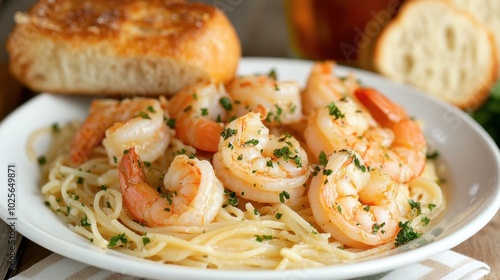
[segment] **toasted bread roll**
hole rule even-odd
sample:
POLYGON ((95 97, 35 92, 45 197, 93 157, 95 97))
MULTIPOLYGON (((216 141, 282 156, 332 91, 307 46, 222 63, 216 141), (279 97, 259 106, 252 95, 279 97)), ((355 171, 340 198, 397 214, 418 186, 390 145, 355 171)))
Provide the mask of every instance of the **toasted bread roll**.
POLYGON ((10 71, 25 85, 35 91, 68 94, 133 95, 172 95, 185 86, 201 80, 211 80, 215 82, 228 82, 235 74, 241 54, 241 46, 235 30, 225 15, 214 6, 198 3, 186 3, 182 1, 152 0, 88 0, 82 1, 60 0, 39 0, 28 13, 17 13, 15 17, 16 25, 7 42, 7 47, 10 58, 10 71))
POLYGON ((488 97, 490 88, 497 76, 497 57, 492 32, 469 14, 444 1, 421 0, 408 2, 402 8, 395 20, 390 23, 377 40, 374 52, 374 64, 377 71, 395 80, 410 83, 433 95, 443 99, 463 109, 474 109, 480 106, 488 97))

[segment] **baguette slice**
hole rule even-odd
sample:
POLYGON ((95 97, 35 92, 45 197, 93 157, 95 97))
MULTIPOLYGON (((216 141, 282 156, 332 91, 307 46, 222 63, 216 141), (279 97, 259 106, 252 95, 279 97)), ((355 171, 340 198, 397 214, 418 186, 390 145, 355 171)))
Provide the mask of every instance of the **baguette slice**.
MULTIPOLYGON (((461 9, 470 12, 474 16, 475 16, 478 21, 482 22, 489 27, 494 36, 496 49, 497 54, 500 54, 500 1, 496 0, 447 0, 452 4, 461 9)), ((497 55, 497 61, 500 66, 500 55, 497 55)), ((500 78, 500 71, 498 71, 498 78, 500 78)))
POLYGON ((402 8, 398 16, 386 27, 377 41, 374 52, 374 64, 377 71, 395 80, 412 84, 430 94, 447 101, 465 110, 472 110, 480 106, 489 97, 489 90, 497 76, 497 58, 493 36, 489 29, 479 22, 473 16, 443 1, 422 0, 407 2, 402 8))
POLYGON ((203 80, 226 83, 234 77, 241 54, 241 46, 235 30, 225 15, 214 6, 198 3, 187 3, 183 1, 141 0, 87 0, 83 1, 61 0, 39 0, 28 13, 17 13, 15 17, 16 25, 7 42, 7 49, 10 56, 10 72, 25 85, 35 91, 68 94, 111 95, 173 95, 185 86, 203 80))

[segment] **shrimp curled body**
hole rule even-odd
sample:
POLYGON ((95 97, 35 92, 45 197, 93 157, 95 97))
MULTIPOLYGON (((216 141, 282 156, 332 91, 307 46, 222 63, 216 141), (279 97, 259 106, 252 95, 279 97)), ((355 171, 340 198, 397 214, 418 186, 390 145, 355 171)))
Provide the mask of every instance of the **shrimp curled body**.
POLYGON ((289 199, 299 198, 305 192, 305 185, 310 173, 308 166, 307 154, 296 139, 286 134, 279 137, 269 134, 269 129, 262 123, 260 113, 250 112, 228 124, 222 134, 218 152, 214 153, 213 164, 217 176, 228 189, 242 195, 245 199, 266 203, 278 203, 283 202, 282 193, 289 199))
POLYGON ((308 197, 315 220, 324 231, 331 233, 334 238, 349 246, 359 248, 368 248, 386 243, 396 236, 399 230, 398 222, 400 215, 396 201, 399 185, 380 169, 372 169, 368 170, 358 153, 352 150, 342 150, 332 154, 322 172, 313 177, 308 193, 308 197))
POLYGON ((142 161, 136 153, 134 148, 130 148, 120 161, 118 169, 123 200, 126 207, 135 219, 151 227, 157 227, 173 225, 186 226, 199 226, 208 224, 214 219, 222 205, 224 200, 223 187, 214 174, 212 166, 208 161, 200 160, 183 155, 179 155, 175 158, 164 177, 164 185, 167 190, 167 194, 163 196, 154 188, 148 184, 142 161))
POLYGON ((160 157, 168 146, 170 139, 170 131, 164 122, 165 114, 161 103, 158 99, 148 98, 135 98, 133 99, 125 99, 120 101, 110 99, 94 100, 91 106, 88 117, 81 126, 72 141, 70 148, 70 165, 77 166, 84 162, 92 152, 93 148, 102 143, 106 150, 111 164, 116 164, 120 157, 123 150, 131 146, 135 146, 142 159, 148 161, 153 161, 160 157))
POLYGON ((380 93, 368 88, 359 88, 354 93, 354 97, 345 97, 326 106, 317 107, 308 117, 306 129, 304 131, 304 137, 315 158, 322 152, 328 155, 333 152, 345 149, 355 149, 369 166, 384 169, 396 182, 405 183, 421 174, 425 165, 426 143, 424 136, 419 126, 411 120, 403 109, 390 101, 380 93))
POLYGON ((229 94, 234 101, 234 109, 237 116, 242 116, 251 111, 255 111, 260 107, 264 107, 267 114, 264 120, 269 124, 273 125, 290 124, 298 121, 303 117, 302 112, 302 104, 300 96, 300 85, 295 81, 278 81, 266 75, 254 75, 248 76, 238 77, 229 84, 227 88, 229 94))
POLYGON ((225 121, 230 110, 230 108, 222 106, 224 100, 230 107, 230 100, 225 90, 224 85, 217 85, 207 82, 203 82, 186 87, 169 100, 168 111, 171 118, 175 119, 175 127, 176 137, 186 145, 190 145, 202 151, 213 152, 217 151, 219 137, 223 127, 222 121, 225 121))

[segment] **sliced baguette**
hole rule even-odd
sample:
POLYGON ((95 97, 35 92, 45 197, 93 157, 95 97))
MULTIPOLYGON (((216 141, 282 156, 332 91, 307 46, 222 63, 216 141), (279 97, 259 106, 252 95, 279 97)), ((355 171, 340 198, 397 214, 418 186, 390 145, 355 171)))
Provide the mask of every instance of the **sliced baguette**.
MULTIPOLYGON (((500 54, 500 1, 496 0, 447 0, 451 3, 457 7, 472 14, 479 21, 484 23, 488 27, 489 27, 494 36, 496 49, 497 54, 500 54)), ((497 61, 500 66, 500 55, 497 55, 497 61)), ((500 78, 500 71, 498 71, 498 78, 500 78)))
POLYGON ((490 88, 497 76, 497 57, 492 32, 469 14, 444 1, 420 0, 407 2, 402 8, 397 16, 384 30, 376 43, 374 53, 374 64, 377 71, 395 80, 412 84, 430 94, 445 100, 465 110, 471 110, 480 106, 488 97, 490 88))
POLYGON ((16 25, 7 42, 7 49, 10 56, 10 72, 25 85, 35 91, 67 94, 134 95, 172 95, 185 86, 203 80, 211 80, 215 82, 227 82, 234 77, 241 54, 241 46, 235 30, 225 15, 214 6, 198 3, 186 3, 182 1, 165 0, 90 0, 82 1, 60 0, 39 0, 28 13, 17 13, 15 17, 16 25))

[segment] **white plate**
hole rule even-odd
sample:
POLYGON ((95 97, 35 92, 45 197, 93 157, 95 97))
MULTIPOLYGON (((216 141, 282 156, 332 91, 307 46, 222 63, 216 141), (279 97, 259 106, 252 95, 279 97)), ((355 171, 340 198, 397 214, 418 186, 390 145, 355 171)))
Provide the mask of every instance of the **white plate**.
MULTIPOLYGON (((457 245, 475 234, 491 220, 500 207, 500 157, 498 148, 484 130, 467 115, 457 109, 408 87, 388 81, 372 73, 341 67, 337 67, 339 75, 353 70, 359 79, 366 85, 375 87, 397 102, 406 107, 410 114, 425 121, 425 134, 440 153, 440 161, 447 167, 445 191, 449 206, 437 225, 419 239, 372 259, 315 269, 284 271, 228 271, 196 269, 172 265, 166 265, 135 258, 110 250, 105 251, 92 246, 88 241, 69 230, 45 205, 39 189, 37 164, 29 161, 26 154, 25 147, 28 136, 35 129, 55 123, 63 123, 75 118, 84 119, 90 102, 89 98, 66 97, 43 94, 32 99, 5 119, 0 127, 0 183, 0 218, 9 223, 7 196, 7 168, 9 164, 16 164, 16 230, 31 240, 52 251, 87 264, 117 272, 148 278, 163 278, 167 275, 176 279, 287 279, 350 278, 371 275, 423 260, 457 245)), ((279 80, 294 79, 303 84, 311 68, 311 62, 283 59, 248 58, 242 61, 239 73, 266 73, 273 68, 277 70, 279 80)))

